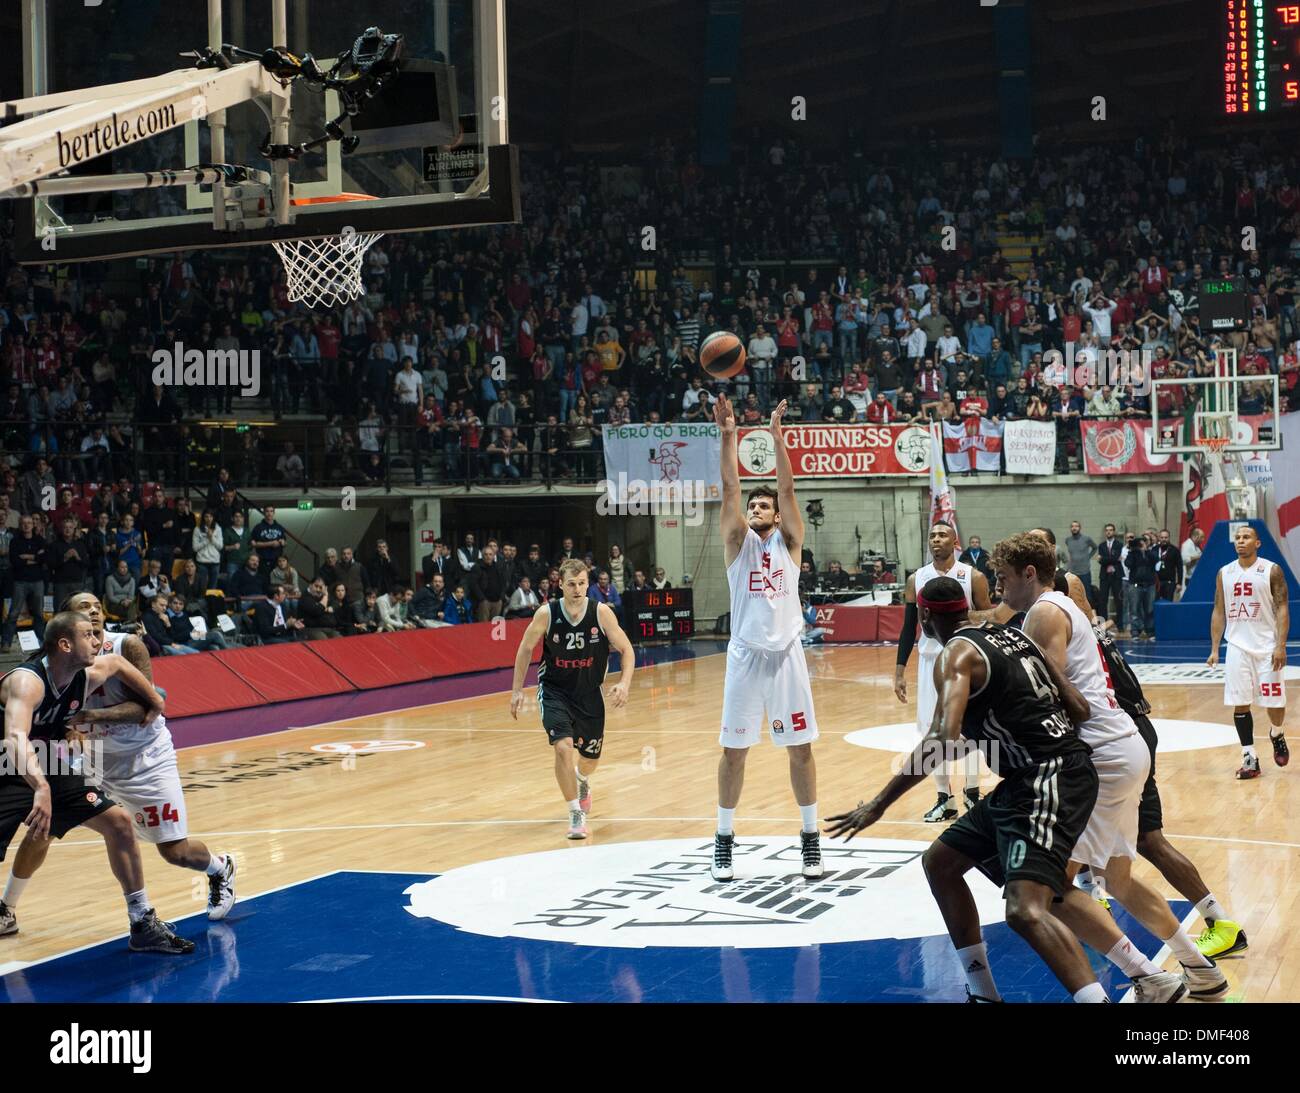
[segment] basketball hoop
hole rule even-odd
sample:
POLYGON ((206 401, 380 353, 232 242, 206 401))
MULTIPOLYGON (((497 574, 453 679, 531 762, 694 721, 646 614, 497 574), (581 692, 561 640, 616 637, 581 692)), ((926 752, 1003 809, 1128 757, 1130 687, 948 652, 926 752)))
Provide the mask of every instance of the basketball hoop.
POLYGON ((1195 440, 1196 445, 1206 450, 1212 457, 1221 458, 1227 447, 1231 441, 1231 437, 1221 436, 1197 436, 1195 440))
MULTIPOLYGON (((288 283, 288 296, 291 301, 304 303, 310 308, 351 302, 364 292, 361 275, 362 262, 368 249, 383 236, 383 232, 360 233, 349 228, 339 235, 278 241, 271 242, 284 264, 288 283)), ((374 200, 369 194, 343 193, 332 196, 291 199, 294 206, 374 200)))

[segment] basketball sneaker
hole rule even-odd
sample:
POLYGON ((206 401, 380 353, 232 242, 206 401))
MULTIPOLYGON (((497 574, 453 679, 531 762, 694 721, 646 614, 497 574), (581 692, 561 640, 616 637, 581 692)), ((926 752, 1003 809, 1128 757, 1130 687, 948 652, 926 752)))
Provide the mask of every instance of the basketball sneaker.
POLYGON ((993 999, 978 995, 972 993, 968 984, 965 989, 967 996, 966 1001, 968 1004, 973 1003, 997 1003, 1001 1004, 1005 1001, 1001 999, 993 999))
POLYGON ((717 833, 715 837, 713 859, 710 872, 712 877, 715 881, 728 881, 734 878, 732 862, 732 856, 734 844, 734 834, 724 834, 717 833))
POLYGON ((819 833, 815 831, 809 832, 801 832, 802 875, 806 879, 814 880, 823 877, 823 868, 819 837, 819 833))
POLYGON ((1285 767, 1289 762, 1289 749, 1284 734, 1279 733, 1275 736, 1270 734, 1270 739, 1273 749, 1273 755, 1276 765, 1280 767, 1285 767))
POLYGON ((1238 923, 1228 920, 1216 920, 1209 923, 1204 931, 1198 936, 1196 943, 1199 950, 1206 957, 1221 957, 1244 951, 1249 947, 1246 935, 1238 923))
POLYGON ((981 795, 978 787, 968 788, 963 791, 963 799, 964 809, 967 813, 978 804, 981 795))
POLYGON ((1241 767, 1236 772, 1236 778, 1240 780, 1258 778, 1261 774, 1258 757, 1253 755, 1243 755, 1241 767))
POLYGON ((225 867, 221 872, 209 878, 208 919, 215 921, 224 919, 236 902, 233 880, 236 872, 236 863, 232 854, 226 853, 225 858, 225 867))
POLYGON ((194 942, 177 936, 167 923, 160 921, 154 909, 149 909, 141 919, 131 924, 129 947, 132 952, 157 952, 176 955, 191 954, 195 948, 194 942))
POLYGON ((1182 978, 1192 998, 1204 1000, 1217 999, 1226 994, 1230 988, 1228 981, 1212 960, 1210 966, 1206 968, 1183 966, 1182 978))
POLYGON ((577 783, 579 802, 580 807, 585 814, 589 814, 591 810, 591 805, 592 801, 589 780, 580 774, 577 775, 577 783))
POLYGON ((923 817, 924 822, 930 823, 945 822, 956 818, 958 814, 951 795, 940 793, 935 804, 923 817))
POLYGON ((0 901, 0 936, 8 936, 17 933, 19 929, 14 911, 7 906, 1 899, 0 901))
POLYGON ((1133 977, 1134 1002, 1150 1004, 1179 1002, 1187 993, 1188 988, 1182 977, 1171 972, 1162 971, 1145 976, 1133 977))
POLYGON ((582 809, 570 810, 570 825, 566 837, 571 840, 579 840, 588 838, 589 831, 586 821, 586 817, 582 809))

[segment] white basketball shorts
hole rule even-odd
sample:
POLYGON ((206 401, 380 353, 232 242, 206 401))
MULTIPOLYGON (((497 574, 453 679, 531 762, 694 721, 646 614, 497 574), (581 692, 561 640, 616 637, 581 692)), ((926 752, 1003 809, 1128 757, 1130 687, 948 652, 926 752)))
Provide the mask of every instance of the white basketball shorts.
POLYGON ((917 727, 920 735, 924 736, 931 727, 937 703, 937 691, 934 681, 934 672, 938 657, 932 657, 921 654, 919 658, 916 694, 917 700, 917 727))
POLYGON ((1223 702, 1225 706, 1243 706, 1256 705, 1267 708, 1285 708, 1286 702, 1283 672, 1272 671, 1271 654, 1252 654, 1229 644, 1225 659, 1225 682, 1223 702))
POLYGON ((773 742, 779 746, 803 745, 818 738, 818 730, 804 650, 797 638, 785 651, 773 652, 745 645, 733 638, 728 645, 720 744, 728 748, 748 748, 758 742, 765 724, 770 728, 773 742))
POLYGON ((177 841, 188 836, 187 813, 174 750, 168 738, 154 745, 143 755, 133 756, 124 761, 106 761, 101 782, 108 795, 120 803, 132 816, 137 837, 145 842, 156 844, 177 841))
POLYGON ((1139 734, 1128 736, 1093 747, 1092 760, 1098 776, 1098 796, 1087 825, 1070 856, 1070 860, 1103 870, 1110 858, 1121 857, 1136 860, 1139 807, 1151 760, 1150 751, 1139 734))

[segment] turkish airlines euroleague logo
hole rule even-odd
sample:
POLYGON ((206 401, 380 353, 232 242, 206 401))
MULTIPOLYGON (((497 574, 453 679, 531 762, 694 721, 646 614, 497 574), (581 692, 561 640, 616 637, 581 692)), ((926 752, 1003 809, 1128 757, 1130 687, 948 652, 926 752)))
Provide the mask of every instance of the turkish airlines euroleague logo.
POLYGON ((751 570, 749 574, 748 591, 752 594, 761 595, 768 599, 780 598, 787 591, 783 567, 772 572, 771 565, 771 556, 765 552, 762 556, 761 568, 757 570, 751 570))

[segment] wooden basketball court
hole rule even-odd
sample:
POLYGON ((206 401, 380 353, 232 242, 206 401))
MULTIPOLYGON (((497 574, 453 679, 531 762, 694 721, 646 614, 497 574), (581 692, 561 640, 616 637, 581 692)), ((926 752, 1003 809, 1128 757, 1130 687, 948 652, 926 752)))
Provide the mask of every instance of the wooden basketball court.
MULTIPOLYGON (((593 782, 592 840, 584 844, 565 841, 566 813, 553 779, 551 756, 532 701, 517 723, 508 716, 508 694, 500 693, 181 751, 192 835, 238 856, 240 901, 340 870, 436 874, 474 863, 548 851, 582 854, 608 844, 711 837, 714 821, 718 720, 725 659, 709 654, 638 669, 629 706, 609 711, 603 762, 593 782)), ((1300 1001, 1300 951, 1291 932, 1300 914, 1300 769, 1273 766, 1261 717, 1256 731, 1265 775, 1252 783, 1233 780, 1239 753, 1235 745, 1160 753, 1158 768, 1167 833, 1249 933, 1249 951, 1223 962, 1235 999, 1251 1002, 1300 1001)), ((808 655, 822 737, 816 748, 821 816, 842 811, 882 785, 899 753, 854 745, 845 738, 861 729, 914 719, 914 705, 900 706, 891 688, 894 648, 841 646, 810 649, 808 655)), ((125 911, 98 838, 76 831, 55 848, 21 900, 18 936, 0 939, 0 963, 5 970, 122 935, 125 911)), ((751 756, 737 823, 738 835, 794 839, 799 826, 783 757, 766 742, 751 756)), ((142 846, 150 895, 165 918, 203 912, 205 878, 165 865, 150 846, 142 846)), ((1217 685, 1148 687, 1155 718, 1230 724, 1217 685)), ((871 834, 889 840, 931 840, 938 828, 917 821, 934 799, 929 782, 913 790, 871 834)), ((1137 872, 1172 899, 1177 895, 1143 862, 1137 872)), ((192 936, 207 923, 201 916, 181 925, 192 936)))

